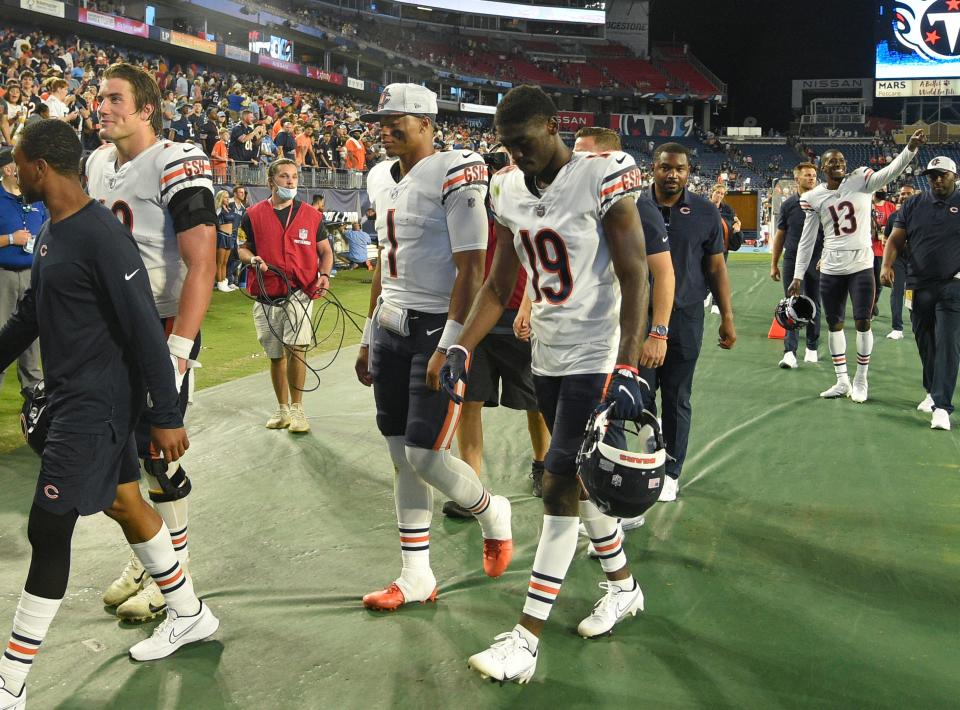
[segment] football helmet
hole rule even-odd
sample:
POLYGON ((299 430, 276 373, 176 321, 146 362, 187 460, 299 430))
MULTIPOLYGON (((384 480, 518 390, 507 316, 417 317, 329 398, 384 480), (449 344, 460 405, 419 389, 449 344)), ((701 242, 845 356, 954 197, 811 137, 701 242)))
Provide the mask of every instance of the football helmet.
POLYGON ((604 514, 615 517, 629 518, 641 515, 657 501, 663 485, 667 455, 662 434, 656 417, 644 409, 636 421, 617 421, 611 419, 612 405, 603 404, 595 410, 588 423, 584 441, 578 456, 578 474, 591 499, 604 514), (603 440, 627 443, 625 435, 631 425, 639 440, 638 451, 623 450, 603 440))
POLYGON ((49 415, 47 411, 47 403, 44 383, 42 380, 32 388, 26 387, 21 391, 24 401, 20 416, 21 429, 26 442, 38 455, 42 455, 44 447, 46 442, 49 424, 49 415))
POLYGON ((775 318, 779 325, 785 329, 790 331, 798 329, 812 322, 817 316, 817 308, 815 302, 806 295, 785 297, 779 301, 775 310, 775 318))

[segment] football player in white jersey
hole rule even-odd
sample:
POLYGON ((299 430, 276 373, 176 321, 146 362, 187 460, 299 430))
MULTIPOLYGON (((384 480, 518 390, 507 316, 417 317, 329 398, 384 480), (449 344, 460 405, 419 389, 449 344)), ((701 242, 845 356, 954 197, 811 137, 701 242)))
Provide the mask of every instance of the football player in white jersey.
POLYGON ((609 632, 615 624, 643 608, 643 595, 628 566, 617 521, 600 513, 594 504, 581 509, 576 461, 589 417, 604 398, 615 403, 616 414, 630 420, 642 409, 642 382, 636 374, 645 332, 649 290, 644 235, 636 202, 641 190, 641 175, 632 158, 619 150, 595 155, 570 151, 561 140, 554 102, 539 88, 520 85, 509 92, 498 107, 494 122, 499 138, 516 163, 493 176, 490 195, 499 244, 514 243, 514 249, 497 249, 489 276, 479 293, 456 345, 450 349, 443 372, 444 388, 461 387, 468 371, 469 353, 501 316, 521 266, 528 272, 527 292, 531 302, 532 362, 538 405, 552 434, 543 477, 544 518, 522 615, 513 630, 497 636, 492 647, 469 658, 469 665, 484 676, 503 681, 528 682, 536 668, 539 639, 576 549, 580 513, 591 539, 601 541, 605 595, 577 628, 582 637, 594 637, 609 632))
POLYGON ((855 402, 864 403, 868 398, 868 370, 873 344, 871 321, 875 297, 875 286, 871 240, 873 227, 872 194, 900 175, 915 157, 925 138, 923 130, 917 130, 911 137, 907 146, 889 165, 877 172, 863 166, 848 174, 846 161, 839 149, 828 150, 821 157, 821 168, 826 181, 800 197, 800 205, 806 214, 789 293, 798 296, 821 228, 824 236, 820 270, 820 296, 829 330, 828 341, 837 380, 836 384, 819 394, 825 398, 849 397, 855 402), (846 360, 846 340, 843 329, 848 293, 851 300, 857 335, 858 366, 852 385, 848 375, 846 360))
MULTIPOLYGON (((117 63, 105 69, 99 91, 101 128, 100 137, 109 142, 88 156, 85 167, 88 194, 106 205, 132 232, 148 272, 158 312, 165 328, 183 412, 186 408, 194 380, 189 368, 195 365, 200 346, 200 329, 211 298, 216 265, 216 219, 210 159, 198 147, 158 138, 161 128, 160 91, 153 77, 131 64, 117 63)), ((179 463, 165 464, 160 452, 151 449, 146 434, 149 428, 146 416, 137 430, 138 452, 142 459, 150 500, 168 527, 180 562, 186 568, 189 560, 187 537, 189 480, 179 463)), ((145 572, 134 554, 104 595, 105 604, 116 607, 120 619, 144 621, 164 613, 163 597, 155 582, 145 572)))
POLYGON ((507 498, 489 495, 470 466, 449 452, 460 410, 439 389, 439 374, 447 348, 455 342, 473 299, 482 282, 488 230, 485 203, 488 170, 481 156, 469 150, 438 152, 433 147, 434 122, 438 109, 434 92, 415 84, 391 84, 384 89, 377 112, 361 116, 361 121, 379 121, 389 160, 377 164, 368 174, 367 189, 377 216, 377 232, 384 250, 374 275, 369 312, 356 365, 357 377, 363 385, 373 385, 377 408, 377 424, 386 441, 395 470, 394 486, 403 571, 394 582, 362 598, 366 608, 391 611, 406 603, 434 601, 438 587, 429 562, 429 536, 433 505, 431 489, 436 488, 478 518, 484 539, 483 568, 488 577, 502 576, 512 558, 511 509, 507 498))

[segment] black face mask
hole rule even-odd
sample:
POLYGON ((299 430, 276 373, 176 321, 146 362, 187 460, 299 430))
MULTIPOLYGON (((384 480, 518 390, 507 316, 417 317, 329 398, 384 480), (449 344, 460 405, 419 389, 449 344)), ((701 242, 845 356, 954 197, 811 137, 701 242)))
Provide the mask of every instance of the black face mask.
POLYGON ((505 167, 509 164, 509 154, 502 152, 497 152, 495 153, 486 153, 483 157, 491 175, 496 172, 505 167))

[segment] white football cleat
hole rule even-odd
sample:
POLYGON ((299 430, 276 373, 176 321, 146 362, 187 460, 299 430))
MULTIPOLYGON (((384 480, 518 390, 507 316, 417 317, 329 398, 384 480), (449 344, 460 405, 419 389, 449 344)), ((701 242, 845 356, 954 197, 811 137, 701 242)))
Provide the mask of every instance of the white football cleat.
POLYGON ((153 635, 133 646, 129 652, 132 659, 138 661, 147 661, 160 659, 169 656, 184 645, 204 640, 216 632, 219 627, 219 621, 205 603, 201 600, 200 609, 195 615, 180 617, 172 609, 167 611, 167 617, 154 631, 153 635))
POLYGON ((19 694, 15 695, 5 687, 5 680, 0 676, 0 710, 26 710, 26 705, 27 693, 25 684, 21 689, 19 694))
POLYGON ((817 350, 812 350, 806 347, 804 357, 804 362, 809 363, 815 363, 819 362, 817 350))
POLYGON ((598 585, 607 593, 597 602, 591 615, 579 623, 577 631, 583 638, 592 638, 610 632, 614 626, 627 616, 635 616, 638 611, 642 611, 644 607, 644 598, 638 583, 634 580, 634 590, 623 591, 615 583, 607 582, 602 582, 598 585))
POLYGON ((931 429, 935 429, 949 431, 952 429, 948 411, 940 408, 935 408, 932 413, 931 424, 931 429))
POLYGON ((622 530, 627 531, 641 527, 645 524, 645 518, 643 514, 632 518, 624 518, 620 520, 622 530))
POLYGON ((924 400, 919 403, 916 410, 926 413, 932 413, 934 410, 934 402, 931 395, 928 393, 924 399, 924 400))
POLYGON ((887 334, 886 338, 896 341, 903 340, 904 338, 904 334, 902 330, 891 330, 891 332, 887 334))
POLYGON ((660 502, 671 502, 676 500, 679 488, 678 479, 672 478, 671 476, 664 474, 664 481, 658 500, 660 502))
POLYGON ((467 666, 480 673, 482 677, 501 682, 516 682, 520 684, 528 683, 536 670, 537 653, 530 650, 528 642, 515 628, 509 632, 497 635, 491 647, 470 657, 467 666))
POLYGON ((148 576, 141 591, 118 606, 116 612, 118 618, 130 622, 144 622, 161 616, 167 608, 164 598, 157 584, 148 576))
POLYGON ((868 383, 865 381, 858 381, 854 379, 850 393, 851 400, 856 403, 862 403, 867 401, 868 397, 868 383))
POLYGON ((102 599, 104 604, 108 606, 119 606, 135 595, 143 588, 144 584, 150 581, 150 577, 143 567, 136 555, 131 551, 129 560, 118 578, 112 582, 104 593, 102 599))
POLYGON ((848 396, 850 393, 850 384, 849 380, 839 380, 830 388, 820 393, 820 398, 840 398, 848 396))
POLYGON ((797 359, 795 353, 788 351, 783 354, 782 358, 777 365, 782 369, 797 369, 798 365, 797 359))

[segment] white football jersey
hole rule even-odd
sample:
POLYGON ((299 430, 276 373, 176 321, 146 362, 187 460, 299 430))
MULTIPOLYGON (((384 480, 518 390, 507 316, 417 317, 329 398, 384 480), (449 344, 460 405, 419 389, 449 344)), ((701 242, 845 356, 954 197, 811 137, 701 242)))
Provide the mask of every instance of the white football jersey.
POLYGON ((429 313, 448 312, 451 293, 457 273, 453 253, 486 249, 488 234, 485 201, 487 190, 487 168, 481 156, 468 150, 435 153, 421 160, 405 176, 399 177, 399 162, 395 160, 380 162, 370 170, 367 180, 369 198, 377 214, 376 229, 383 250, 381 256, 381 297, 390 304, 429 313))
POLYGON ((907 148, 882 170, 876 171, 863 167, 857 168, 845 177, 836 190, 831 190, 823 183, 800 196, 800 205, 806 215, 798 252, 794 278, 803 278, 813 253, 819 230, 822 226, 824 238, 820 272, 830 275, 848 275, 873 268, 872 233, 872 194, 898 177, 917 154, 907 148))
POLYGON ((619 341, 620 287, 614 271, 601 219, 612 205, 626 196, 636 200, 641 190, 641 174, 632 157, 624 152, 615 151, 601 154, 573 153, 570 161, 562 167, 551 185, 538 196, 531 190, 522 171, 513 166, 505 168, 494 175, 491 184, 491 205, 497 221, 513 233, 515 248, 528 277, 526 289, 533 308, 531 316, 533 371, 538 375, 557 376, 611 371, 616 362, 619 341))
POLYGON ((181 259, 172 216, 168 208, 171 198, 184 188, 200 186, 213 192, 212 172, 209 158, 196 145, 160 140, 117 169, 117 149, 111 144, 102 146, 91 154, 86 161, 87 191, 91 196, 107 206, 132 232, 147 270, 159 315, 164 318, 176 315, 186 269, 181 259))

